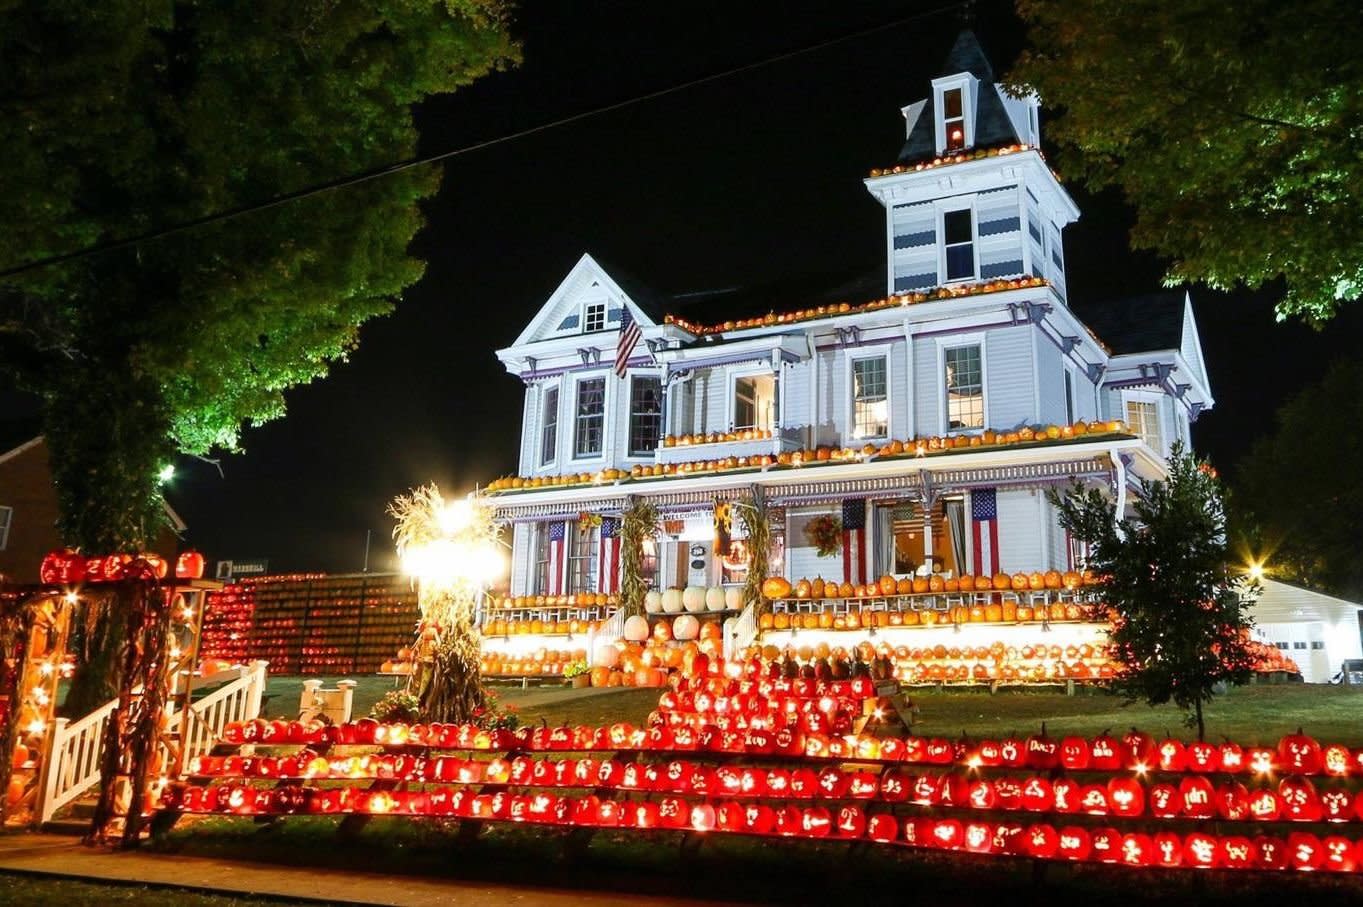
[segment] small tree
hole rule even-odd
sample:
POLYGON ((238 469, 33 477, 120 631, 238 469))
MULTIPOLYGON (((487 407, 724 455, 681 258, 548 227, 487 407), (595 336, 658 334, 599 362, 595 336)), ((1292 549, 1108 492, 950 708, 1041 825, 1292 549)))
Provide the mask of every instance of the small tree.
POLYGON ((1134 518, 1118 517, 1113 502, 1100 490, 1074 485, 1066 495, 1048 494, 1060 511, 1060 522, 1073 536, 1089 544, 1088 566, 1100 577, 1100 589, 1116 616, 1110 638, 1125 669, 1113 684, 1116 691, 1131 700, 1156 705, 1171 701, 1188 713, 1187 723, 1197 728, 1199 740, 1205 737, 1203 709, 1220 682, 1243 683, 1250 678, 1252 661, 1247 645, 1251 620, 1245 610, 1251 600, 1243 594, 1244 578, 1231 570, 1221 486, 1213 469, 1176 444, 1171 454, 1167 480, 1144 482, 1133 504, 1134 518))

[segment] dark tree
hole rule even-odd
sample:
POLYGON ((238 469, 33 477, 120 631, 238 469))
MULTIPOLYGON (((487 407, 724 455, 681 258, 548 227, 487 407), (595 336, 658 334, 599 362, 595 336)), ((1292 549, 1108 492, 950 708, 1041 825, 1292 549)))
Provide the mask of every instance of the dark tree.
MULTIPOLYGON (((246 9, 222 0, 33 0, 5 5, 0 20, 0 141, 6 153, 0 181, 0 269, 172 225, 411 157, 417 147, 411 106, 432 93, 450 91, 515 59, 504 0, 264 0, 246 9)), ((322 377, 357 344, 360 324, 389 310, 402 291, 421 276, 424 264, 408 255, 407 245, 421 225, 419 201, 437 188, 439 173, 429 166, 126 248, 20 274, 0 282, 0 370, 41 399, 65 542, 92 552, 139 550, 154 536, 161 517, 157 472, 177 454, 236 449, 241 429, 284 415, 286 389, 322 377)), ((88 707, 112 694, 107 684, 77 685, 73 700, 88 707)))
POLYGON ((1219 289, 1282 280, 1287 288, 1278 313, 1320 321, 1363 292, 1363 167, 1357 148, 1363 131, 1363 18, 1349 0, 1247 0, 1233 4, 1212 0, 1018 0, 1017 7, 1028 28, 1029 46, 1008 78, 1016 85, 1032 87, 1057 115, 1045 131, 1060 147, 1060 170, 1094 188, 1116 187, 1138 214, 1131 242, 1168 258, 1171 282, 1198 281, 1219 289))
POLYGON ((1359 464, 1363 462, 1363 360, 1347 359, 1336 363, 1321 381, 1303 390, 1278 410, 1273 432, 1258 441, 1236 470, 1232 503, 1234 534, 1244 560, 1264 560, 1269 573, 1354 600, 1363 592, 1363 485, 1356 479, 1359 464))
POLYGON ((1211 468, 1179 446, 1171 453, 1167 480, 1144 482, 1132 503, 1134 517, 1118 519, 1113 501, 1101 490, 1077 485, 1063 496, 1051 491, 1049 498, 1059 507, 1061 525, 1090 546, 1087 567, 1100 576, 1099 590, 1116 614, 1111 640, 1125 669, 1114 683, 1114 689, 1129 700, 1156 705, 1172 701, 1189 714, 1187 721, 1204 738, 1203 704, 1211 700, 1219 683, 1246 683, 1252 674, 1252 658, 1247 647, 1251 625, 1242 578, 1232 569, 1226 537, 1226 518, 1220 482, 1211 468))

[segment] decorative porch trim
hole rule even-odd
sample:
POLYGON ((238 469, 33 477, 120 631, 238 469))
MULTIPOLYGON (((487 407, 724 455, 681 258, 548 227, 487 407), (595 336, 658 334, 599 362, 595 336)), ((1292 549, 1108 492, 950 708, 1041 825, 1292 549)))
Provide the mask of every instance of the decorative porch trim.
MULTIPOLYGON (((755 474, 750 479, 764 488, 769 503, 780 506, 829 502, 856 496, 908 496, 917 500, 978 487, 1020 488, 1048 486, 1067 482, 1071 479, 1106 479, 1112 475, 1112 461, 1105 455, 1086 458, 973 469, 939 470, 922 469, 887 477, 817 481, 774 482, 772 474, 755 474)), ((618 515, 624 503, 624 495, 597 496, 550 503, 494 503, 495 518, 513 523, 539 521, 586 511, 618 515)), ((750 485, 650 491, 632 485, 630 491, 666 512, 701 509, 712 506, 716 500, 733 501, 749 493, 750 485)), ((788 478, 791 473, 782 471, 780 478, 788 478)))

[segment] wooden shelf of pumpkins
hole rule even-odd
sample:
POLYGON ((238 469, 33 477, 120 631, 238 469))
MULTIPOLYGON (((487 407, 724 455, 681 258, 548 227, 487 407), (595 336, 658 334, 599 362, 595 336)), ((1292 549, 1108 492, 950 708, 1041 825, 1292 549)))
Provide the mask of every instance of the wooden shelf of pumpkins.
POLYGON ((415 590, 398 574, 356 574, 329 576, 321 574, 294 574, 255 578, 237 583, 209 597, 202 643, 204 657, 239 662, 258 659, 269 661, 271 671, 278 674, 373 673, 400 646, 410 640, 418 617, 415 590))

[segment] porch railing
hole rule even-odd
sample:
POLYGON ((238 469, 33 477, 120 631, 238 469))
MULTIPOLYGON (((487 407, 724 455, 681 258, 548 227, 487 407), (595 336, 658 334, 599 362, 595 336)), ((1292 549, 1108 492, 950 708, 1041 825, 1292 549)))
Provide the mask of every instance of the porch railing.
POLYGON ((734 621, 730 630, 724 634, 724 657, 727 663, 736 661, 741 653, 755 641, 757 635, 758 627, 756 608, 756 603, 749 603, 734 621))

